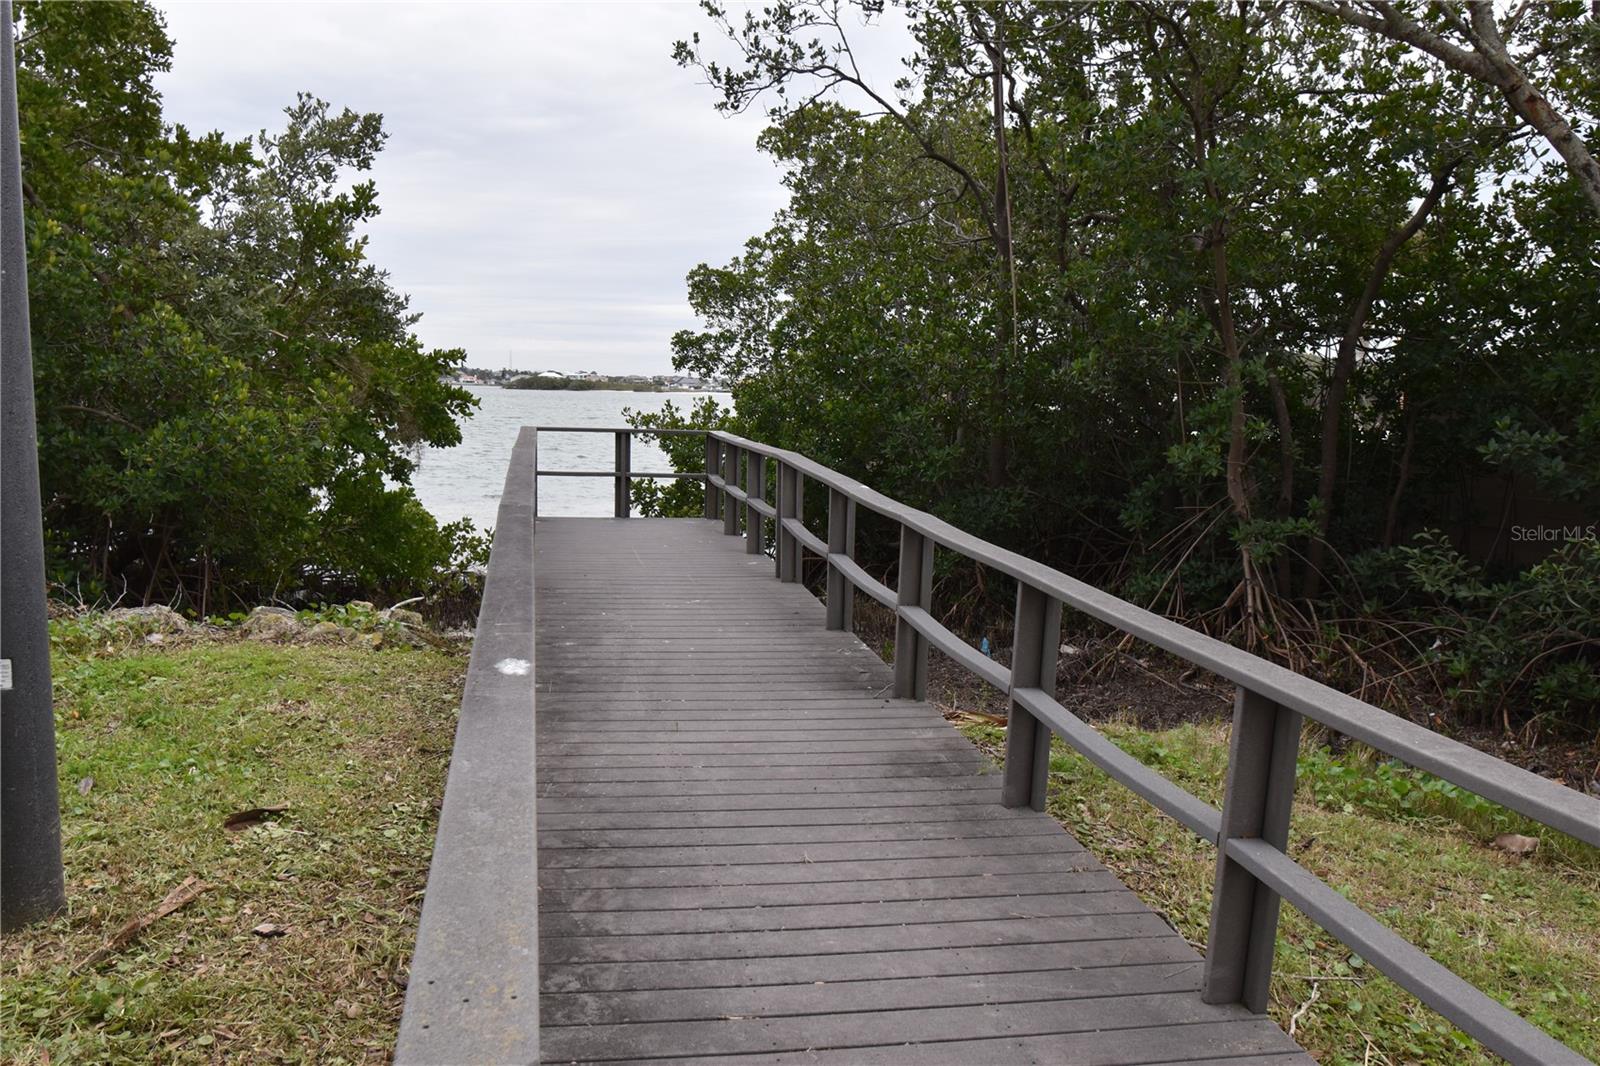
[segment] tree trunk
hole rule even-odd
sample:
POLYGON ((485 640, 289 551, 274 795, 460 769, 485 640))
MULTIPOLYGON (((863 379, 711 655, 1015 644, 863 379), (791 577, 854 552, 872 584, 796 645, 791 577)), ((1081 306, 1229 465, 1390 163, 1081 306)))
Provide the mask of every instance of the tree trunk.
POLYGON ((1008 429, 1011 414, 1008 394, 1011 363, 1015 354, 1018 311, 1009 194, 1009 166, 1005 112, 1005 84, 1006 60, 1004 48, 1003 7, 997 7, 994 13, 993 31, 983 43, 991 68, 994 134, 997 158, 994 198, 995 238, 1000 270, 1000 298, 997 302, 997 347, 995 393, 997 413, 989 441, 987 479, 991 488, 1004 485, 1009 456, 1008 429))
POLYGON ((1417 418, 1414 409, 1408 412, 1403 448, 1399 463, 1395 487, 1388 506, 1382 543, 1385 548, 1393 546, 1397 533, 1398 519, 1402 499, 1409 481, 1416 429, 1417 418))
MULTIPOLYGON (((1214 293, 1213 300, 1214 314, 1225 362, 1225 383, 1231 394, 1228 449, 1226 463, 1226 490, 1234 516, 1242 525, 1251 518, 1250 493, 1246 476, 1246 417, 1241 350, 1231 308, 1230 283, 1223 223, 1219 223, 1210 240, 1214 293)), ((1241 583, 1236 593, 1243 602, 1244 628, 1246 647, 1255 647, 1262 635, 1264 588, 1248 542, 1240 542, 1241 583)))
POLYGON ((1226 463, 1226 488, 1235 516, 1242 520, 1250 519, 1250 505, 1244 478, 1246 442, 1245 435, 1246 422, 1242 373, 1242 356, 1233 319, 1229 291, 1229 276, 1224 238, 1220 235, 1213 238, 1211 249, 1214 287, 1214 303, 1220 340, 1225 363, 1226 384, 1232 394, 1229 427, 1229 444, 1226 463))
POLYGON ((1378 5, 1378 13, 1368 12, 1345 0, 1304 0, 1309 7, 1376 34, 1409 45, 1439 60, 1448 68, 1501 91, 1514 114, 1546 140, 1564 160, 1595 212, 1600 215, 1600 165, 1569 123, 1532 84, 1511 55, 1494 20, 1493 7, 1489 0, 1469 0, 1471 50, 1461 47, 1410 18, 1389 4, 1378 5))
MULTIPOLYGON (((1285 519, 1292 517, 1294 502, 1295 467, 1293 425, 1285 390, 1277 373, 1269 370, 1267 378, 1280 440, 1279 458, 1280 470, 1276 518, 1285 519)), ((1289 594, 1292 577, 1289 553, 1280 550, 1276 564, 1275 587, 1280 594, 1289 594)))
POLYGON ((1533 86, 1510 54, 1495 22, 1491 3, 1486 0, 1474 0, 1469 6, 1472 30, 1476 38, 1477 52, 1487 60, 1495 75, 1493 81, 1517 116, 1538 133, 1556 150, 1580 185, 1596 212, 1600 214, 1600 167, 1589 151, 1585 143, 1538 89, 1533 86))
POLYGON ((1313 599, 1321 589, 1321 568, 1326 556, 1326 538, 1332 518, 1333 500, 1338 478, 1341 429, 1348 386, 1355 367, 1360 340, 1384 281, 1400 248, 1417 233, 1448 188, 1454 168, 1453 162, 1434 177, 1429 189, 1410 218, 1386 237, 1378 251, 1364 286, 1352 306, 1336 357, 1333 373, 1324 402, 1318 487, 1317 535, 1308 546, 1303 596, 1313 599))

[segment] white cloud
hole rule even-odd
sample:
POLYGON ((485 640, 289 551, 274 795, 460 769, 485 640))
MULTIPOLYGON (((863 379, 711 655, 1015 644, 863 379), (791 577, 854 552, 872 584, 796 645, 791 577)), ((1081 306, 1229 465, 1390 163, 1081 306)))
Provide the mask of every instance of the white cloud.
MULTIPOLYGON (((369 253, 424 316, 417 330, 429 346, 464 346, 475 365, 501 365, 509 352, 520 367, 629 372, 666 372, 671 332, 695 324, 685 299, 684 276, 699 261, 724 262, 767 225, 784 198, 777 169, 753 147, 764 120, 756 113, 726 119, 713 111, 714 92, 669 58, 673 41, 710 28, 697 8, 689 4, 595 3, 358 4, 212 3, 161 2, 175 46, 174 70, 158 79, 169 121, 238 137, 281 126, 282 110, 299 90, 311 92, 339 107, 382 112, 391 139, 373 171, 383 213, 371 228, 369 253)), ((874 34, 881 69, 904 32, 893 30, 874 34)))

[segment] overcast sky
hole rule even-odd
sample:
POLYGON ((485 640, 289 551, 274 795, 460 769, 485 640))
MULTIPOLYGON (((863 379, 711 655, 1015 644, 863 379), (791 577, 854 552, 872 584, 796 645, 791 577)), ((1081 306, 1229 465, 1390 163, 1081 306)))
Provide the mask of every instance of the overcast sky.
MULTIPOLYGON (((161 2, 175 46, 174 70, 158 79, 168 121, 238 137, 281 126, 282 110, 299 90, 311 92, 340 108, 382 112, 390 138, 374 170, 382 214, 370 230, 370 253, 424 316, 417 330, 427 346, 467 348, 470 365, 545 369, 659 373, 670 371, 669 336, 696 323, 685 299, 684 275, 699 262, 724 263, 768 223, 785 198, 777 168, 753 147, 763 115, 720 116, 699 72, 679 69, 669 56, 673 41, 711 28, 698 8, 687 3, 391 4, 161 2)), ((877 29, 863 33, 864 45, 879 54, 887 88, 902 32, 877 29)))

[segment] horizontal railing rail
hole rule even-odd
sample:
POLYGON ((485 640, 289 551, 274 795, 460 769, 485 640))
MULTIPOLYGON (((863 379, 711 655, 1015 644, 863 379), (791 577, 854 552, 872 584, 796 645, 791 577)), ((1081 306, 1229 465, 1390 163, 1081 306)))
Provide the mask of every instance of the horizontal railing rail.
POLYGON ((1355 905, 1286 853, 1302 721, 1314 721, 1590 845, 1600 847, 1600 799, 1574 791, 1126 601, 891 498, 798 453, 715 430, 706 433, 705 518, 723 518, 725 534, 746 536, 746 551, 764 552, 770 520, 778 579, 799 582, 806 551, 827 564, 827 626, 849 630, 854 590, 895 611, 894 694, 901 698, 925 698, 929 649, 934 647, 1010 698, 1002 802, 1044 809, 1051 736, 1056 736, 1119 782, 1219 849, 1203 993, 1207 1003, 1238 1002, 1259 1013, 1266 1009, 1280 899, 1290 903, 1435 1010, 1495 1052, 1517 1063, 1579 1063, 1588 1061, 1454 974, 1355 905), (1054 698, 1055 664, 1065 606, 1233 682, 1237 689, 1223 806, 1220 811, 1127 754, 1054 698), (934 549, 943 548, 1014 578, 1018 586, 1012 663, 1008 670, 937 621, 931 601, 934 549), (854 559, 856 509, 865 508, 900 527, 900 554, 896 589, 873 578, 854 559), (804 495, 808 481, 828 492, 828 538, 824 540, 804 525, 804 495), (769 462, 776 475, 775 503, 766 501, 769 462))
POLYGON ((619 519, 631 516, 631 490, 633 480, 666 479, 706 480, 707 474, 699 471, 636 471, 631 468, 631 444, 633 436, 703 436, 707 432, 701 429, 673 428, 568 426, 539 426, 529 428, 536 436, 541 433, 589 433, 614 435, 615 467, 609 470, 534 469, 533 474, 535 484, 534 511, 537 516, 537 479, 541 477, 606 477, 614 480, 613 515, 619 519))

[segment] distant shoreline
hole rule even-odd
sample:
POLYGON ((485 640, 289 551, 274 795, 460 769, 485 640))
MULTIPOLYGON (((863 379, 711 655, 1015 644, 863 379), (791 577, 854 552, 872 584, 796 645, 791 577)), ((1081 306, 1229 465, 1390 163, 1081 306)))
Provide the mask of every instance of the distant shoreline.
POLYGON ((654 379, 599 377, 559 377, 543 375, 530 375, 509 380, 479 380, 445 379, 452 385, 534 391, 604 391, 650 393, 722 393, 728 390, 703 382, 684 383, 654 379))
POLYGON ((602 391, 657 392, 670 391, 673 387, 660 382, 648 380, 643 381, 605 377, 585 378, 561 377, 542 375, 530 375, 501 383, 501 387, 508 389, 547 391, 602 391))

